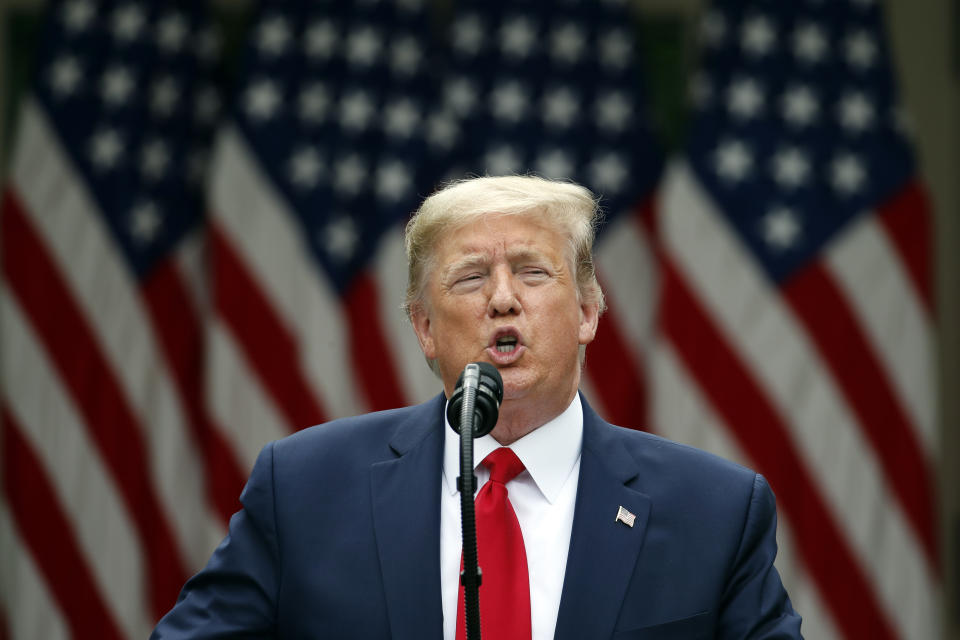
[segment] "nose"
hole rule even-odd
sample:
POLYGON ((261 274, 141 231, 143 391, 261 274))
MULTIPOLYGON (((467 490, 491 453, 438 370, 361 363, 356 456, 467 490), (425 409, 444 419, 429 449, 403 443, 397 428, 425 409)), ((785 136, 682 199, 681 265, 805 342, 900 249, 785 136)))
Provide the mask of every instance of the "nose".
POLYGON ((521 305, 517 292, 514 274, 508 267, 503 266, 493 270, 490 280, 491 291, 488 303, 488 314, 492 317, 503 315, 518 314, 521 310, 521 305))

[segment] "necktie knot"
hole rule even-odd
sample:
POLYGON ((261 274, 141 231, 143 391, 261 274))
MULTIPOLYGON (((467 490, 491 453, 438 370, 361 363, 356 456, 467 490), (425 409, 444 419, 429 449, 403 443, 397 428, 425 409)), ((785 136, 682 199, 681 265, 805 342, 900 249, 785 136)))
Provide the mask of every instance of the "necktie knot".
POLYGON ((490 472, 490 481, 505 484, 517 476, 525 469, 524 465, 513 451, 506 447, 502 447, 495 450, 485 457, 482 463, 490 472))

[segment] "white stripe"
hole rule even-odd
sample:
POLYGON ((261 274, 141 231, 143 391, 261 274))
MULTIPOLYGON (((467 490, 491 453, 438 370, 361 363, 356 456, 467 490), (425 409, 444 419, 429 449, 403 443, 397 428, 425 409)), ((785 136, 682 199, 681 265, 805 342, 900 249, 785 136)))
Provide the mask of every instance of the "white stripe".
MULTIPOLYGON (((220 229, 257 281, 260 289, 302 347, 299 361, 330 417, 357 414, 365 408, 356 395, 354 378, 344 373, 353 371, 349 350, 346 322, 339 298, 322 276, 288 207, 256 165, 252 151, 233 127, 225 127, 219 138, 214 157, 212 186, 213 212, 220 229)), ((297 428, 309 425, 290 425, 297 428)))
POLYGON ((1 308, 5 352, 1 362, 3 387, 10 409, 40 461, 59 498, 60 505, 71 524, 106 605, 111 608, 119 624, 130 637, 146 637, 150 628, 146 607, 144 552, 123 501, 103 466, 99 452, 87 435, 87 430, 53 371, 15 300, 8 296, 1 308))
POLYGON ((171 523, 189 562, 196 565, 209 550, 210 536, 221 528, 208 511, 203 487, 203 478, 193 442, 185 431, 187 420, 157 344, 131 272, 116 247, 80 177, 76 175, 37 104, 28 100, 21 114, 19 140, 14 163, 14 181, 33 222, 88 320, 109 364, 141 424, 153 484, 157 488, 166 519, 171 523))
POLYGON ((203 231, 197 230, 188 235, 176 248, 173 256, 174 264, 190 298, 201 322, 205 319, 209 309, 209 295, 207 286, 210 273, 207 247, 203 231))
POLYGON ((68 640, 71 636, 65 620, 48 590, 44 580, 29 551, 18 535, 5 502, 0 499, 0 566, 4 567, 0 574, 0 608, 4 612, 10 634, 10 640, 68 640))
POLYGON ((663 237, 679 268, 726 335, 727 341, 752 370, 789 428, 795 444, 821 486, 834 517, 851 542, 862 568, 873 581, 895 624, 904 637, 931 637, 937 612, 937 592, 916 538, 907 527, 901 508, 892 497, 871 448, 837 390, 829 383, 830 377, 804 333, 755 264, 745 261, 746 251, 721 221, 721 215, 682 162, 669 169, 664 190, 663 237), (899 573, 888 571, 897 566, 899 573))
POLYGON ((384 235, 373 263, 374 273, 380 295, 380 312, 387 339, 393 354, 406 399, 412 403, 422 402, 434 396, 442 390, 442 383, 432 372, 426 362, 412 327, 401 308, 405 297, 406 285, 406 261, 401 227, 397 226, 384 235))
POLYGON ((873 348, 878 355, 912 423, 917 426, 922 445, 929 458, 935 458, 938 438, 935 400, 936 374, 932 352, 933 332, 921 301, 905 272, 895 250, 873 215, 864 215, 835 241, 826 253, 826 262, 853 308, 859 323, 865 330, 873 348))

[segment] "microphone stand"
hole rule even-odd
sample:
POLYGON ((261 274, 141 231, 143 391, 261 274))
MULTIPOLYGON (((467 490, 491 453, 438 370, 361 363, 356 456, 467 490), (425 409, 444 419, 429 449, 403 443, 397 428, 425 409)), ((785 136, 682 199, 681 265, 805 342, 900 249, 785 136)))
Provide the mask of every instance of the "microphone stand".
POLYGON ((457 480, 461 503, 463 550, 463 567, 460 578, 464 588, 465 620, 466 640, 480 640, 479 587, 481 583, 482 573, 478 565, 474 493, 476 485, 476 477, 473 473, 473 444, 475 429, 474 425, 476 396, 479 377, 479 370, 476 376, 465 375, 460 420, 460 475, 457 480))

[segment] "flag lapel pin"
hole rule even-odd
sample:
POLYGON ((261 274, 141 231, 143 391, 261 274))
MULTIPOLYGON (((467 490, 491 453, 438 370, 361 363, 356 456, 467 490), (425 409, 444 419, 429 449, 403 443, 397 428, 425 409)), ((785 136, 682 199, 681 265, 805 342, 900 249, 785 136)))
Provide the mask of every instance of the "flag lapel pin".
POLYGON ((618 510, 615 520, 621 522, 626 525, 632 528, 634 526, 636 515, 632 513, 626 509, 621 505, 618 510))

